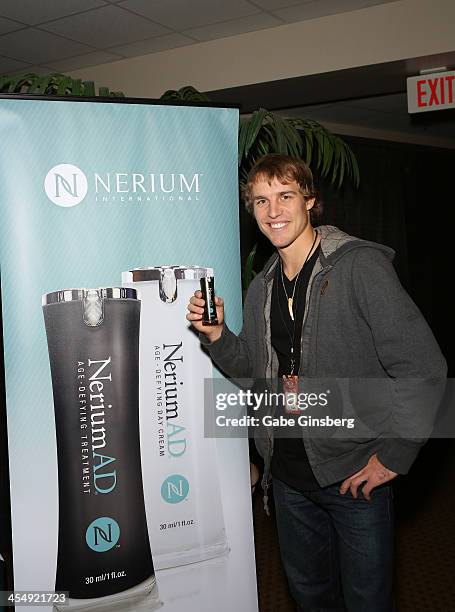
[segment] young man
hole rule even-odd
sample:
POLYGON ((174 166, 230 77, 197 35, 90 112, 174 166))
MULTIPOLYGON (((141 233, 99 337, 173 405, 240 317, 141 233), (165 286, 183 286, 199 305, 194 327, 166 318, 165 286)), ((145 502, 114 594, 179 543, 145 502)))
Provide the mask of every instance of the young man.
POLYGON ((379 380, 386 383, 385 392, 369 397, 369 410, 385 434, 359 438, 314 437, 300 433, 298 438, 279 438, 271 427, 256 443, 265 463, 263 486, 266 494, 272 476, 281 555, 290 586, 300 611, 388 612, 393 610, 392 585, 393 561, 393 513, 390 481, 409 470, 423 442, 422 435, 412 435, 412 423, 419 422, 419 432, 428 430, 443 389, 446 365, 433 336, 418 309, 400 285, 392 265, 393 250, 381 245, 354 238, 331 226, 313 227, 312 218, 316 216, 318 203, 310 169, 300 160, 280 155, 269 155, 261 159, 250 172, 244 195, 247 208, 254 216, 259 228, 278 250, 251 284, 244 305, 244 327, 238 337, 225 325, 223 299, 216 297, 218 326, 204 327, 201 323, 204 302, 199 291, 191 298, 187 315, 217 366, 231 377, 263 379, 282 380, 285 389, 297 390, 311 378, 336 378, 346 380, 379 380))

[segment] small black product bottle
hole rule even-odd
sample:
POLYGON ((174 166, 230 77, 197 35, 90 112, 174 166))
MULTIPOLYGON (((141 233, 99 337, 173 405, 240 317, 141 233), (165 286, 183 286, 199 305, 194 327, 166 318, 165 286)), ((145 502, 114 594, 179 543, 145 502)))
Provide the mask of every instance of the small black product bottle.
POLYGON ((205 300, 204 311, 202 322, 203 325, 218 325, 215 301, 214 276, 208 276, 200 279, 200 283, 202 294, 203 299, 205 300))

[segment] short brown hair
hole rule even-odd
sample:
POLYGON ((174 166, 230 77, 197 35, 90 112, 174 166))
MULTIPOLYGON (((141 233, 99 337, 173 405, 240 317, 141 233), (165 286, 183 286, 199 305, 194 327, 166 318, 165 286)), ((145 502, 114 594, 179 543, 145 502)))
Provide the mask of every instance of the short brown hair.
POLYGON ((286 155, 280 154, 268 154, 259 159, 251 169, 248 175, 246 184, 242 194, 247 211, 253 214, 253 206, 252 187, 260 178, 264 178, 270 184, 274 178, 285 184, 295 181, 299 185, 302 195, 306 198, 316 198, 313 207, 309 210, 312 223, 319 217, 322 211, 322 207, 316 190, 315 190, 312 172, 307 164, 301 159, 286 155))

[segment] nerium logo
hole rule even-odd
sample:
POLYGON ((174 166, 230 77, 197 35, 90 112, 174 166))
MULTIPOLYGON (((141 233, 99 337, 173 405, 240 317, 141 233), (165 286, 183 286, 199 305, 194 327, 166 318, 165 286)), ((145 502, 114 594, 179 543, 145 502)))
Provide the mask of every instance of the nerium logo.
POLYGON ((48 197, 53 203, 62 207, 72 207, 82 202, 86 195, 88 190, 88 182, 86 176, 78 167, 71 164, 59 164, 51 169, 47 174, 44 183, 44 188, 48 197))
POLYGON ((189 482, 183 475, 174 474, 166 478, 162 484, 161 489, 161 495, 165 502, 174 504, 183 501, 188 496, 189 490, 189 482))
POLYGON ((86 531, 86 542, 89 547, 96 552, 106 552, 116 545, 120 536, 120 529, 118 523, 113 519, 109 517, 100 517, 93 521, 88 527, 86 531))

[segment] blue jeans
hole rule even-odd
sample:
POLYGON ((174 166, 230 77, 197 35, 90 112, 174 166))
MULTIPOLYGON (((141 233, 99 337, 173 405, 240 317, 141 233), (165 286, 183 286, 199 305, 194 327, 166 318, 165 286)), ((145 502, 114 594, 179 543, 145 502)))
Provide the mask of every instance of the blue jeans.
POLYGON ((353 498, 349 490, 344 496, 339 493, 339 484, 303 494, 274 478, 273 486, 278 532, 282 561, 294 599, 302 612, 390 612, 394 610, 392 591, 394 546, 393 537, 393 508, 391 487, 387 484, 372 490, 371 501, 366 501, 360 491, 357 499, 353 498))

